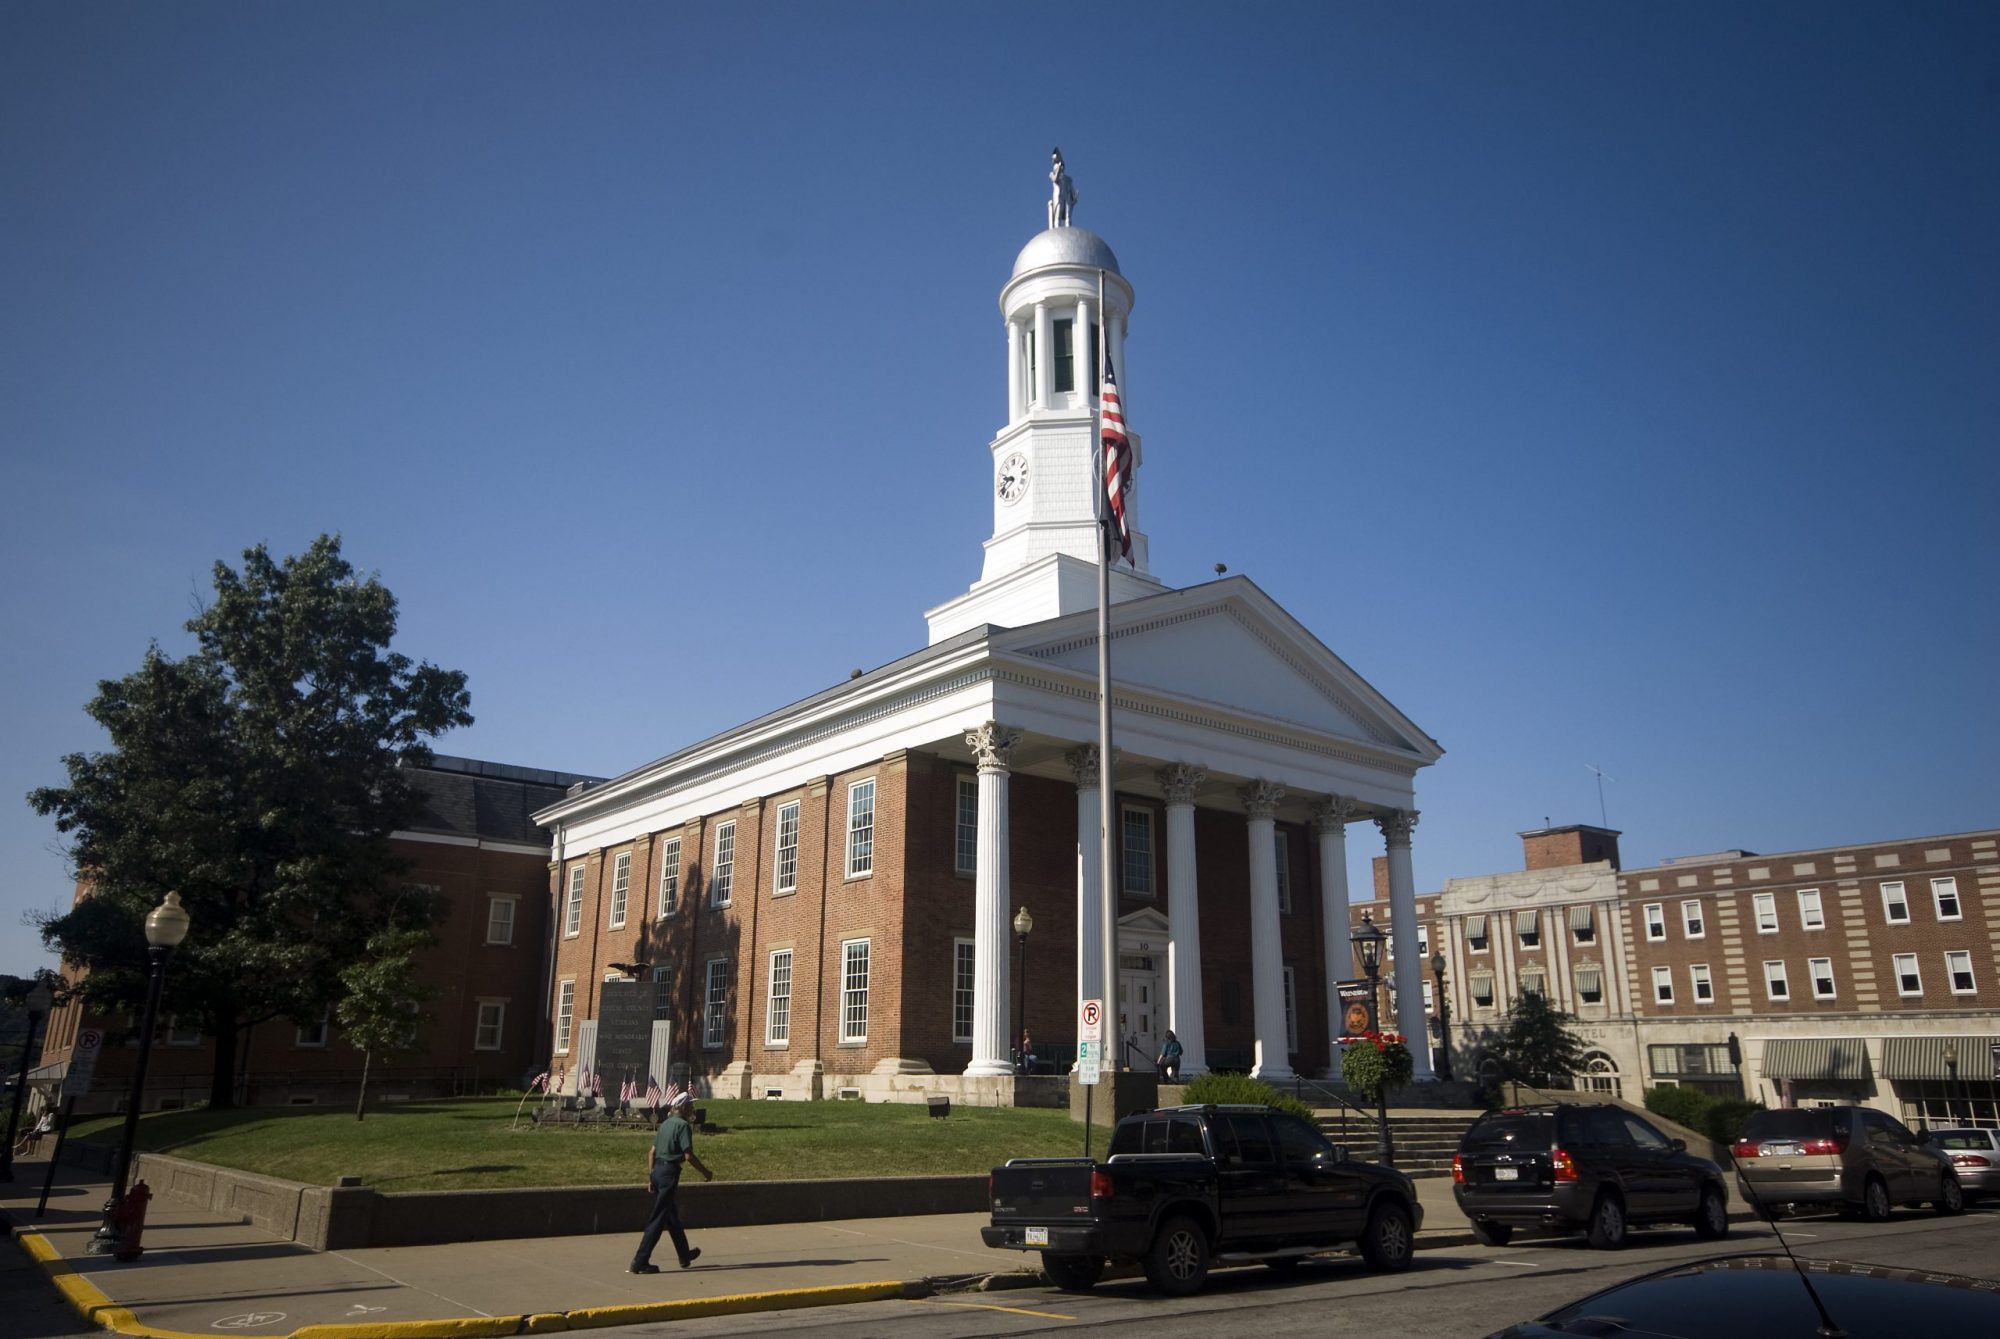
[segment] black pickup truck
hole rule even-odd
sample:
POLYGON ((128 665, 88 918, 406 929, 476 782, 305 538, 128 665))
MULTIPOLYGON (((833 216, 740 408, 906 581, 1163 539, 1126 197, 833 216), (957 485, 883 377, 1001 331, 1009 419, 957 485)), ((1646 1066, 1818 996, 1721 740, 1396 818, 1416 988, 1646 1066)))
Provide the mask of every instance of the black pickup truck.
POLYGON ((1354 1241, 1371 1267, 1388 1270, 1407 1269, 1423 1214, 1410 1178, 1396 1171, 1350 1160, 1306 1120, 1263 1106, 1200 1106, 1163 1109, 1124 1118, 1113 1131, 1107 1160, 1053 1158, 1012 1160, 990 1174, 991 1224, 981 1234, 988 1247, 1038 1251, 1052 1283, 1068 1292, 1089 1290, 1110 1263, 1141 1262, 1153 1287, 1172 1296, 1200 1289, 1212 1264, 1260 1261, 1275 1269, 1288 1269, 1316 1251, 1354 1241))

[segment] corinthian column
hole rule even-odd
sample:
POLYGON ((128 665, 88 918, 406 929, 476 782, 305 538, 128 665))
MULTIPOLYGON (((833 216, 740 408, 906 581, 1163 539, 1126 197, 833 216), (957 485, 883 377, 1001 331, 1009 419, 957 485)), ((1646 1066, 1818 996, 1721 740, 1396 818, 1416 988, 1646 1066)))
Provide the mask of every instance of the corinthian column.
POLYGON ((1019 733, 990 720, 964 736, 977 761, 977 868, 975 878, 975 966, 972 1057, 967 1076, 1005 1076, 1014 1073, 1007 1037, 1007 1003, 1009 992, 1010 875, 1008 865, 1008 771, 1011 752, 1019 740, 1019 733))
POLYGON ((1168 962, 1168 1024, 1182 1045, 1180 1076, 1184 1082, 1206 1072, 1198 892, 1194 824, 1194 792, 1208 776, 1203 767, 1178 763, 1159 769, 1155 775, 1166 796, 1166 845, 1169 933, 1168 962))
POLYGON ((1322 915, 1325 1000, 1329 1034, 1328 1077, 1339 1077, 1341 1057, 1338 1039, 1344 1031, 1344 1011, 1339 992, 1339 981, 1350 977, 1352 957, 1348 915, 1349 897, 1345 832, 1347 823, 1359 815, 1357 801, 1337 794, 1311 806, 1312 828, 1317 837, 1323 900, 1322 915))
POLYGON ((1285 1030, 1281 932, 1275 849, 1275 809, 1285 795, 1284 786, 1257 779, 1237 792, 1247 811, 1247 835, 1249 860, 1255 1051, 1252 1076, 1269 1081, 1293 1078, 1285 1030))
POLYGON ((1077 1000, 1106 998, 1103 988, 1103 926, 1099 749, 1096 744, 1085 744, 1066 751, 1065 760, 1071 765, 1077 788, 1077 1000))
POLYGON ((1417 948, 1417 917, 1409 838, 1419 816, 1415 810, 1400 810, 1375 818, 1385 838, 1391 906, 1391 932, 1395 951, 1396 1023, 1413 1057, 1413 1080, 1433 1081, 1427 1026, 1422 1000, 1422 975, 1425 967, 1417 948))

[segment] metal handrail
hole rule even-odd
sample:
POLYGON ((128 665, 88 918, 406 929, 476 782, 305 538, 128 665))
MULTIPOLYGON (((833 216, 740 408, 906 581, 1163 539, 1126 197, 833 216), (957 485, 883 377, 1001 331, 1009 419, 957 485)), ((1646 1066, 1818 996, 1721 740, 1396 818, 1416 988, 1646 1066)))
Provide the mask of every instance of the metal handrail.
POLYGON ((1340 1116, 1340 1132, 1343 1142, 1347 1136, 1347 1113, 1351 1110, 1363 1119, 1379 1139, 1383 1126, 1374 1114, 1361 1107, 1341 1092, 1315 1080, 1308 1080, 1302 1076, 1295 1076, 1295 1097, 1302 1102, 1307 1102, 1306 1090, 1309 1086, 1316 1096, 1331 1099, 1331 1104, 1338 1108, 1340 1116))

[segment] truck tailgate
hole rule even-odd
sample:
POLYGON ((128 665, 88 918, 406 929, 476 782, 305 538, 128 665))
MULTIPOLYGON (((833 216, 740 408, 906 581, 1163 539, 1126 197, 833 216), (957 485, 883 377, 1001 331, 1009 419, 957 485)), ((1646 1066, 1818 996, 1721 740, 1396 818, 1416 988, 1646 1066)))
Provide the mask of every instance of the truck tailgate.
POLYGON ((1091 1185, 1096 1164, 1091 1159, 1015 1159, 991 1172, 991 1214, 995 1225, 1013 1222, 1064 1222, 1085 1219, 1092 1213, 1091 1185))

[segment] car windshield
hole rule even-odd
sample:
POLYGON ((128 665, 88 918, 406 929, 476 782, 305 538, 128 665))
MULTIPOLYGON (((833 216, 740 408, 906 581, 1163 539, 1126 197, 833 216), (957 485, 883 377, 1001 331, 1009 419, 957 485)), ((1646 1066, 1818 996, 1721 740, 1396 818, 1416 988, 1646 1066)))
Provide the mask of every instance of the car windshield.
POLYGON ((1467 1149, 1484 1149, 1510 1146, 1526 1150, 1546 1149, 1551 1145, 1554 1116, 1548 1112, 1499 1112, 1482 1117, 1466 1134, 1462 1146, 1467 1149))
POLYGON ((1741 1137, 1746 1140, 1799 1140, 1829 1138, 1835 1135, 1834 1112, 1827 1110, 1784 1109, 1753 1112, 1744 1123, 1741 1137))

